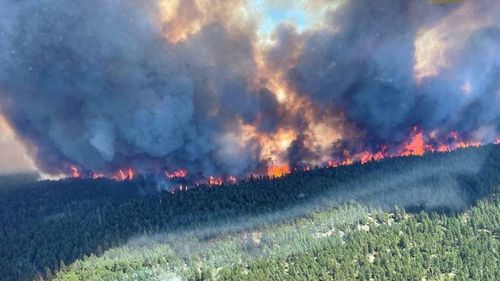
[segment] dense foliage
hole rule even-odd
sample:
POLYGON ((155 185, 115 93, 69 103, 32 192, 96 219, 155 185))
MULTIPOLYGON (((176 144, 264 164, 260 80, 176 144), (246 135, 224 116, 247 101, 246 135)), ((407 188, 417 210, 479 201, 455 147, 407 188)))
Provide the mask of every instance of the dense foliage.
POLYGON ((39 276, 59 280, 147 280, 180 275, 184 278, 235 280, 291 279, 304 280, 310 278, 347 280, 352 278, 397 279, 412 280, 450 278, 481 280, 499 280, 499 200, 495 196, 500 185, 500 147, 491 145, 443 154, 437 153, 424 156, 389 159, 373 163, 336 168, 324 168, 298 173, 279 179, 252 178, 235 185, 216 187, 203 186, 184 192, 173 193, 156 189, 156 183, 143 179, 120 183, 109 180, 68 180, 5 184, 0 196, 0 280, 31 280, 39 276), (460 213, 476 204, 478 200, 484 200, 471 212, 460 213), (402 207, 394 213, 388 213, 396 206, 402 207), (144 243, 139 237, 150 237, 144 243))
MULTIPOLYGON (((265 280, 269 278, 276 280, 433 280, 500 280, 500 220, 500 198, 496 196, 495 200, 482 202, 469 213, 458 216, 451 216, 421 213, 414 217, 404 217, 405 213, 400 213, 398 223, 390 226, 386 224, 372 228, 368 231, 358 231, 346 236, 344 243, 329 243, 318 248, 312 248, 310 252, 291 256, 285 259, 263 259, 244 266, 239 265, 223 269, 216 274, 209 271, 204 274, 211 279, 214 275, 219 280, 265 280)), ((196 272, 194 279, 201 274, 196 272)))

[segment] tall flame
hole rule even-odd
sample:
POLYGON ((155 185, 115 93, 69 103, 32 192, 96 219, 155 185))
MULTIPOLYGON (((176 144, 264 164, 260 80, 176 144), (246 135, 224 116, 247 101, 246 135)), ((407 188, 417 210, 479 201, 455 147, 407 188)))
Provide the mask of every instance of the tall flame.
POLYGON ((133 180, 134 178, 134 172, 131 167, 127 169, 119 169, 114 176, 113 179, 120 181, 133 180))
POLYGON ((71 173, 71 177, 76 178, 80 178, 81 176, 81 175, 77 167, 75 166, 70 166, 71 173))
POLYGON ((424 154, 425 150, 425 144, 424 140, 423 131, 418 128, 419 127, 414 127, 412 135, 408 143, 404 146, 401 156, 408 156, 412 155, 421 156, 424 154))

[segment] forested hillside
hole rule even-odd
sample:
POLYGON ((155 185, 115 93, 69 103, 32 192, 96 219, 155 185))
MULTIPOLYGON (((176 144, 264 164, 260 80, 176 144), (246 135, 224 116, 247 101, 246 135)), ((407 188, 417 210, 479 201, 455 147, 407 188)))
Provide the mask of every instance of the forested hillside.
POLYGON ((500 201, 498 195, 500 184, 500 145, 490 145, 447 153, 434 153, 419 157, 405 157, 335 168, 320 168, 275 179, 263 178, 250 178, 237 184, 218 187, 202 186, 181 193, 158 189, 155 182, 142 178, 126 182, 107 180, 81 180, 2 182, 0 197, 0 280, 166 280, 173 279, 262 280, 348 280, 352 279, 373 280, 499 280, 500 201))

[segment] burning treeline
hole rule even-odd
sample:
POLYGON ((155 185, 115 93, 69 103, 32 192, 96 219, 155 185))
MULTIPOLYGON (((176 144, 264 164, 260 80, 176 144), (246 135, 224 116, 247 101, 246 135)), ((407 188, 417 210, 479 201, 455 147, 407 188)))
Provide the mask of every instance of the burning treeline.
POLYGON ((300 27, 288 22, 277 23, 268 35, 258 28, 264 17, 250 0, 226 1, 213 0, 81 1, 52 0, 44 1, 18 1, 0 0, 4 10, 0 26, 0 103, 3 114, 31 152, 39 169, 49 174, 65 174, 77 177, 113 177, 118 180, 132 179, 136 174, 154 174, 166 179, 184 178, 203 179, 214 185, 252 174, 282 175, 294 170, 324 165, 336 166, 359 162, 363 163, 393 156, 417 155, 500 141, 500 3, 494 0, 464 1, 442 4, 419 0, 405 1, 373 0, 305 1, 303 9, 310 22, 300 27))

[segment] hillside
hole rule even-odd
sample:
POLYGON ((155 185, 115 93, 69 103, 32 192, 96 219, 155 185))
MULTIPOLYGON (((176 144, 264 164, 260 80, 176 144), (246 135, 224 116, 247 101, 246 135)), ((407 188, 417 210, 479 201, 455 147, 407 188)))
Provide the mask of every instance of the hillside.
POLYGON ((433 153, 420 157, 405 157, 335 168, 321 168, 276 179, 248 179, 237 184, 218 187, 203 186, 184 192, 173 193, 157 189, 155 182, 142 179, 120 183, 109 180, 70 180, 15 183, 4 181, 0 195, 0 280, 176 280, 180 279, 203 280, 207 279, 226 280, 305 280, 310 279, 333 280, 367 279, 418 280, 445 280, 449 279, 498 280, 500 276, 499 257, 500 201, 498 195, 500 184, 500 145, 489 145, 478 148, 470 148, 449 153, 433 153))

